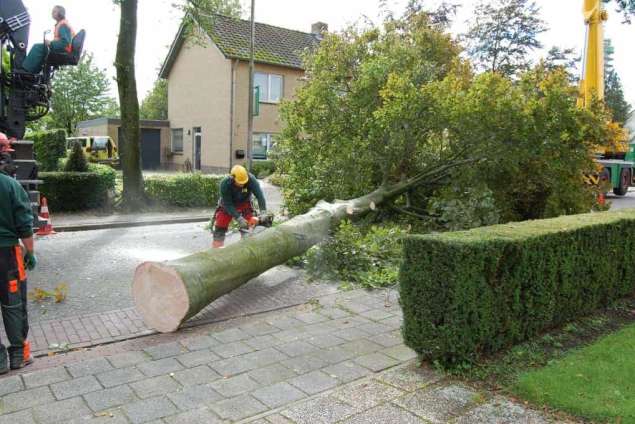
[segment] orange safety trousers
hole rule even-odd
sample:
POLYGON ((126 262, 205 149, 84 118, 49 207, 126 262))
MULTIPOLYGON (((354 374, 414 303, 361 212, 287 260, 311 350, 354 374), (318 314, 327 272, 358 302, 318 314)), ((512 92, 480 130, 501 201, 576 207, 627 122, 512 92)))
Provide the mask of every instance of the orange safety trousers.
MULTIPOLYGON (((19 245, 12 247, 0 247, 0 302, 5 330, 9 344, 8 349, 10 358, 23 356, 26 361, 31 356, 30 345, 27 339, 29 329, 27 311, 27 277, 23 261, 22 249, 19 245)), ((5 355, 5 349, 0 339, 0 355, 5 355)))

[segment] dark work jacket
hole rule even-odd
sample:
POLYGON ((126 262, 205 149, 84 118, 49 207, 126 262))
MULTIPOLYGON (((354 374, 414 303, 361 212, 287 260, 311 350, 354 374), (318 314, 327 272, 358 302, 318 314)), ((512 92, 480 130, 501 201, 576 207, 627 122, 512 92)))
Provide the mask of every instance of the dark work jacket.
POLYGON ((237 210, 237 206, 242 203, 251 202, 252 194, 256 197, 258 201, 260 211, 266 211, 266 203, 265 198, 259 183, 255 176, 250 173, 248 183, 243 187, 237 187, 234 183, 234 178, 231 176, 225 177, 220 184, 220 205, 232 216, 236 219, 240 217, 240 213, 237 210))
POLYGON ((29 196, 18 182, 6 174, 0 171, 0 247, 12 247, 18 245, 19 239, 28 238, 33 235, 33 216, 29 196))

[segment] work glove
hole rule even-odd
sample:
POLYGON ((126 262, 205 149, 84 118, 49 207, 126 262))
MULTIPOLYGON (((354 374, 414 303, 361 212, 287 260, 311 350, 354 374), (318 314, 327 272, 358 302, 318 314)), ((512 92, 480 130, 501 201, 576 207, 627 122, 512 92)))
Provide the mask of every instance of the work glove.
POLYGON ((247 220, 244 217, 240 216, 237 221, 239 226, 241 230, 248 230, 249 228, 249 224, 247 220))
POLYGON ((24 264, 27 270, 31 271, 36 268, 37 262, 37 258, 33 252, 26 252, 24 256, 24 264))

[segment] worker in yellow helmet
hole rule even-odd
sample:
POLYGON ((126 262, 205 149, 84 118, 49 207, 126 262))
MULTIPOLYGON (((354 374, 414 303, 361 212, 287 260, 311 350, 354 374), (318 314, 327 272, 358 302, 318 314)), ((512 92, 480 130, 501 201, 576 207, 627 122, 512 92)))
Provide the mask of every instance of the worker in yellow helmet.
POLYGON ((213 248, 220 248, 224 246, 225 237, 230 223, 235 219, 238 223, 241 230, 247 230, 258 223, 258 219, 254 217, 254 213, 251 202, 253 195, 257 199, 261 217, 266 215, 266 201, 262 190, 258 181, 254 175, 250 173, 242 166, 236 165, 231 170, 230 175, 224 178, 220 184, 220 195, 219 204, 214 216, 213 237, 213 248))

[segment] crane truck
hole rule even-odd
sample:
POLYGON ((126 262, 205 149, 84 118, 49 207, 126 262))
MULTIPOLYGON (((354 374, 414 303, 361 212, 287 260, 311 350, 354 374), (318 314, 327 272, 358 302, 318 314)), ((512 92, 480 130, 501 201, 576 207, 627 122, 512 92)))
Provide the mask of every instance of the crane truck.
POLYGON ((22 64, 26 57, 29 45, 30 16, 22 0, 0 0, 0 131, 7 136, 8 141, 0 142, 0 151, 10 152, 13 160, 15 176, 29 194, 33 208, 36 226, 39 227, 38 217, 40 198, 38 190, 39 185, 37 164, 34 155, 33 142, 23 140, 27 123, 43 118, 50 110, 51 82, 55 73, 60 67, 77 65, 81 57, 85 35, 85 31, 80 31, 72 40, 72 51, 61 53, 49 52, 42 72, 35 75, 22 70, 22 64))
MULTIPOLYGON (((584 108, 589 108, 594 100, 604 100, 604 72, 604 22, 608 20, 608 13, 603 9, 601 0, 584 0, 583 13, 586 26, 586 36, 583 63, 582 78, 580 84, 580 94, 578 106, 584 108)), ((614 123, 610 124, 614 126, 616 139, 607 147, 597 154, 596 160, 602 170, 596 175, 586 176, 587 182, 609 188, 618 196, 626 195, 630 186, 635 185, 635 143, 628 143, 628 132, 614 123)))

